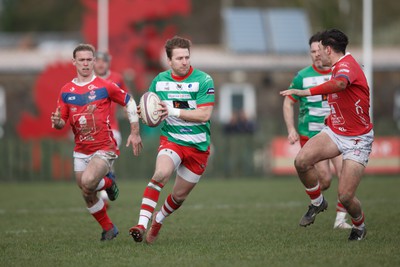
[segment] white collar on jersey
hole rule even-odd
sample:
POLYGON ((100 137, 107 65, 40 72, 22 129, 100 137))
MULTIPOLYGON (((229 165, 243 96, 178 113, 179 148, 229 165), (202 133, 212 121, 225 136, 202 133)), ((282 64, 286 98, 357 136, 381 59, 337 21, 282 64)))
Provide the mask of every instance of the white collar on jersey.
POLYGON ((72 81, 73 83, 79 86, 84 86, 92 82, 96 77, 96 75, 93 75, 91 80, 87 82, 79 82, 78 83, 77 78, 74 78, 72 81))

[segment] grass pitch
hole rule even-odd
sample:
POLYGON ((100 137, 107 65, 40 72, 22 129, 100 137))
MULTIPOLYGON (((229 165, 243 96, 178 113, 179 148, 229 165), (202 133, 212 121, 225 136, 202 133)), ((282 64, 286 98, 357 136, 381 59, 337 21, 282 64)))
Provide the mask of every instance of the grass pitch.
MULTIPOLYGON (((137 223, 142 193, 148 181, 119 181, 120 197, 110 205, 109 215, 120 231, 119 237, 109 242, 99 242, 101 229, 85 208, 78 187, 73 183, 56 182, 42 183, 1 183, 0 206, 0 266, 175 266, 369 266, 400 266, 400 228, 398 224, 400 217, 400 177, 368 177, 363 178, 357 194, 363 204, 368 232, 366 239, 360 242, 347 242, 349 230, 332 230, 335 217, 336 180, 325 194, 329 204, 328 210, 318 215, 314 224, 306 228, 299 227, 298 222, 307 209, 309 201, 298 178, 226 179, 208 179, 204 177, 181 208, 166 220, 155 244, 136 243, 128 235, 128 229, 137 223)), ((159 207, 172 187, 172 180, 163 190, 159 203, 159 207)))

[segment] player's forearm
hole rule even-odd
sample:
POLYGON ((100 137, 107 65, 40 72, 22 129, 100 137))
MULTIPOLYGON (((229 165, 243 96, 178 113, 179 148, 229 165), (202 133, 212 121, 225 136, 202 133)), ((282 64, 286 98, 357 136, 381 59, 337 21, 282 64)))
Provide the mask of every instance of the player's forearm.
POLYGON ((291 106, 284 105, 283 110, 283 115, 286 126, 288 133, 289 133, 296 130, 294 122, 294 114, 293 107, 291 106))
POLYGON ((322 84, 317 86, 310 89, 309 90, 311 95, 317 95, 330 94, 344 90, 346 88, 347 84, 345 81, 346 80, 338 79, 332 79, 322 84))
POLYGON ((178 117, 184 120, 192 122, 206 122, 210 120, 213 108, 212 106, 206 106, 208 107, 203 107, 192 110, 191 110, 168 108, 168 112, 169 116, 173 116, 178 117))
POLYGON ((131 124, 130 122, 131 128, 130 126, 131 130, 130 134, 133 135, 140 135, 140 129, 139 122, 132 122, 131 124))
POLYGON ((294 116, 293 103, 291 99, 290 99, 288 95, 283 102, 283 118, 285 122, 286 126, 286 130, 287 129, 289 133, 294 130, 295 131, 296 129, 294 123, 294 116))

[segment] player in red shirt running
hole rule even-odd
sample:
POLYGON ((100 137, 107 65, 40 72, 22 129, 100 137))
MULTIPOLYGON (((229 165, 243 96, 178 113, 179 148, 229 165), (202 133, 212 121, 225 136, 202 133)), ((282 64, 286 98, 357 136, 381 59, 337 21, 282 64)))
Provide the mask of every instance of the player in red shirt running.
POLYGON ((75 145, 73 154, 74 158, 74 168, 77 184, 81 188, 83 197, 86 203, 88 210, 101 226, 103 230, 101 240, 111 240, 117 236, 118 230, 108 216, 103 200, 97 197, 97 192, 104 189, 106 190, 110 199, 115 200, 118 196, 119 191, 114 179, 108 174, 112 172, 113 163, 118 156, 119 151, 109 125, 110 107, 112 101, 126 107, 131 127, 131 132, 127 140, 127 146, 132 145, 134 155, 138 156, 142 148, 142 143, 140 135, 136 103, 132 97, 115 84, 95 76, 93 70, 95 61, 93 45, 81 44, 74 49, 72 62, 77 71, 77 77, 63 86, 60 93, 57 110, 51 114, 52 126, 57 129, 62 129, 68 121, 74 134, 75 145))
MULTIPOLYGON (((96 61, 94 67, 95 75, 101 78, 112 82, 116 84, 123 90, 128 93, 130 93, 125 83, 122 75, 117 72, 110 70, 111 61, 111 57, 109 53, 97 51, 96 54, 96 61)), ((122 138, 117 117, 118 104, 112 101, 110 108, 110 114, 109 121, 113 135, 114 139, 116 140, 118 148, 121 146, 122 138)), ((105 190, 99 191, 99 195, 103 200, 109 209, 109 205, 108 203, 109 199, 107 194, 105 190)), ((115 173, 112 174, 115 176, 115 173)))
POLYGON ((373 127, 369 116, 370 98, 369 89, 366 78, 360 66, 352 56, 345 51, 348 44, 348 38, 344 33, 336 29, 323 31, 320 37, 320 52, 323 65, 332 67, 332 76, 330 80, 318 86, 305 90, 286 90, 279 92, 283 96, 295 95, 302 96, 329 94, 328 103, 331 111, 326 121, 327 126, 318 134, 309 140, 296 156, 295 166, 300 179, 306 188, 307 193, 311 199, 311 204, 307 212, 300 221, 300 226, 306 226, 313 223, 317 214, 325 210, 328 205, 321 192, 316 171, 314 165, 324 159, 330 159, 339 155, 343 154, 343 165, 338 186, 338 198, 350 215, 353 224, 349 240, 362 240, 366 235, 366 228, 364 222, 364 215, 360 202, 355 194, 368 161, 374 136, 373 127))

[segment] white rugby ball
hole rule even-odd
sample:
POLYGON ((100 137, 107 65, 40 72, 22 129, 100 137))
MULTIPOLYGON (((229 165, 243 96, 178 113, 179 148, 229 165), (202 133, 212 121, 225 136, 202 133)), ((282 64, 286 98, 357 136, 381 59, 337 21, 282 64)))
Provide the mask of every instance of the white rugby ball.
POLYGON ((159 104, 161 101, 157 94, 156 94, 152 92, 147 92, 142 95, 142 96, 139 103, 141 114, 142 122, 151 127, 155 127, 159 125, 161 122, 161 116, 159 116, 159 114, 158 110, 161 106, 159 104))

